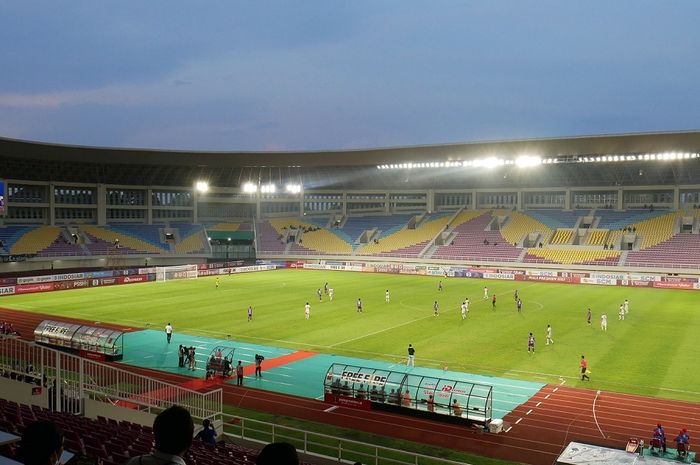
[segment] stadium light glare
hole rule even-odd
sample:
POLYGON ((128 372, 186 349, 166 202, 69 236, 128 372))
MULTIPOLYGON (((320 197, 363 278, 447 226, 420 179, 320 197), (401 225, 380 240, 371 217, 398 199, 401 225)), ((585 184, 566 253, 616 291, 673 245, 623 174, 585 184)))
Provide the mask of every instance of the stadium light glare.
POLYGON ((196 190, 201 193, 205 193, 209 190, 209 186, 208 182, 204 181, 197 181, 195 185, 196 190))
POLYGON ((286 191, 290 193, 295 194, 299 193, 301 190, 301 185, 297 184, 287 184, 286 187, 286 191))
POLYGON ((275 193, 276 191, 276 186, 273 184, 267 184, 261 186, 261 192, 264 193, 275 193))
POLYGON ((257 191, 257 187, 254 183, 250 182, 247 182, 243 184, 243 191, 246 193, 254 193, 257 191))

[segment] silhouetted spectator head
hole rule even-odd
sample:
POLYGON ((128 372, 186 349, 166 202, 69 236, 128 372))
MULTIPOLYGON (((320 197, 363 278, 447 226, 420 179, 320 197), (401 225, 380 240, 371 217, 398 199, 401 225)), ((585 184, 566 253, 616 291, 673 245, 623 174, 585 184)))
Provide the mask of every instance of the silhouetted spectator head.
POLYGON ((180 455, 186 452, 191 445, 194 431, 194 425, 190 413, 185 409, 179 406, 172 406, 159 414, 156 418, 153 425, 153 432, 155 440, 155 448, 161 452, 173 455, 180 455))
POLYGON ((17 460, 26 465, 53 465, 57 463, 63 451, 63 446, 64 438, 63 433, 57 425, 49 421, 38 421, 27 426, 22 436, 17 455, 17 460))
POLYGON ((295 447, 291 444, 284 442, 278 442, 266 445, 261 451, 256 460, 256 465, 299 465, 299 458, 295 447))

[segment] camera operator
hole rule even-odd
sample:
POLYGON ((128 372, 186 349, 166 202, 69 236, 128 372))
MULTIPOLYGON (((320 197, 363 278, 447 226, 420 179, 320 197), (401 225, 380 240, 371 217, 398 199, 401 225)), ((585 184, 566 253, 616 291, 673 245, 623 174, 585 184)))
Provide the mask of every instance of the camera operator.
POLYGON ((257 354, 255 356, 255 377, 258 378, 258 377, 262 378, 261 371, 261 364, 264 359, 264 356, 257 354))

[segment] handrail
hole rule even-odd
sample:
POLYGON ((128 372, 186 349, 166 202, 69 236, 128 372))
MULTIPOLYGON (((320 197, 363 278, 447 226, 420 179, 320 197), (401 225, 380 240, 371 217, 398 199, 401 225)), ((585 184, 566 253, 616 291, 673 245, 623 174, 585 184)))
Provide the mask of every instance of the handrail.
POLYGON ((325 434, 308 431, 263 421, 236 416, 224 413, 222 417, 224 421, 224 436, 231 438, 238 438, 264 445, 273 442, 283 441, 291 443, 297 448, 298 452, 343 463, 352 463, 359 462, 370 465, 375 465, 391 463, 398 465, 470 465, 465 462, 459 462, 408 451, 381 446, 325 434))

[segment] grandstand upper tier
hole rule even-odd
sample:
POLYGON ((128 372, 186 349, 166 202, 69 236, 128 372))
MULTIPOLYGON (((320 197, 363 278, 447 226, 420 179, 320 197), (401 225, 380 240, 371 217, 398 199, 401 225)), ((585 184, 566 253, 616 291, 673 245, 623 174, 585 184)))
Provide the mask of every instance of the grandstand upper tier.
POLYGON ((700 226, 696 207, 700 205, 700 131, 539 139, 325 152, 188 152, 70 146, 0 139, 1 191, 4 203, 0 218, 0 255, 29 257, 34 260, 76 257, 134 256, 182 259, 326 256, 369 257, 480 262, 606 266, 677 266, 700 269, 694 248, 700 226), (200 191, 194 186, 204 179, 210 189, 200 191))

